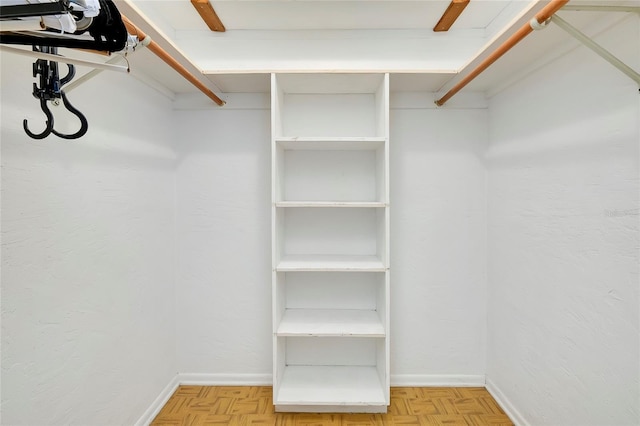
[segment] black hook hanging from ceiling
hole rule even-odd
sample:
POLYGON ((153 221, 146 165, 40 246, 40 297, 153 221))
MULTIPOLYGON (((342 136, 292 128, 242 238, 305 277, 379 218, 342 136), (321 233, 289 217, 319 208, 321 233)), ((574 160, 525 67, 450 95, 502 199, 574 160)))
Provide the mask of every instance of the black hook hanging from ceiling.
POLYGON ((73 134, 62 134, 53 129, 52 133, 59 137, 66 139, 76 139, 82 137, 88 131, 88 123, 85 116, 76 108, 70 103, 66 94, 62 88, 63 86, 71 81, 75 75, 75 68, 72 64, 67 64, 68 70, 68 74, 60 80, 60 95, 66 109, 76 116, 80 120, 81 126, 77 132, 73 134))
POLYGON ((28 127, 28 123, 27 119, 23 119, 23 127, 28 136, 34 139, 42 139, 46 137, 52 133, 54 123, 53 116, 47 105, 47 100, 41 97, 40 101, 40 105, 42 110, 45 114, 47 119, 46 122, 46 126, 45 130, 41 133, 37 134, 30 131, 28 127))
MULTIPOLYGON (((39 99, 41 108, 47 118, 45 130, 41 133, 37 134, 29 130, 27 120, 23 120, 23 127, 25 131, 31 138, 38 139, 43 139, 52 133, 57 136, 64 139, 76 139, 85 135, 88 129, 88 123, 86 117, 76 108, 71 104, 66 95, 62 89, 63 86, 71 81, 75 75, 75 68, 72 64, 67 64, 68 72, 62 79, 59 77, 58 66, 58 62, 39 59, 33 65, 33 77, 39 77, 39 84, 33 82, 33 96, 39 99), (58 99, 62 99, 64 107, 80 120, 80 128, 77 132, 70 134, 66 134, 59 132, 54 129, 54 118, 47 104, 48 101, 58 102, 58 99)), ((33 49, 44 53, 57 54, 57 48, 45 46, 38 47, 34 46, 33 49)))
MULTIPOLYGON (((39 83, 33 83, 33 96, 39 99, 41 108, 47 118, 45 130, 41 133, 37 134, 30 131, 27 120, 23 119, 23 127, 25 131, 31 138, 38 139, 42 139, 46 137, 52 132, 54 124, 53 116, 46 102, 55 98, 53 88, 50 83, 52 72, 49 62, 39 58, 32 66, 33 77, 39 77, 39 83)), ((35 45, 32 50, 37 51, 42 51, 49 54, 49 49, 47 46, 39 50, 35 45)))
MULTIPOLYGON (((109 52, 119 51, 125 48, 129 35, 114 0, 99 0, 91 5, 80 5, 69 0, 52 0, 42 3, 34 2, 21 5, 0 5, 0 20, 19 20, 23 18, 29 19, 40 16, 40 24, 44 30, 30 31, 0 31, 0 43, 31 45, 34 51, 56 55, 58 47, 88 49, 109 52), (57 15, 56 23, 48 22, 44 18, 49 15, 57 15), (70 19, 60 20, 62 16, 70 19)), ((76 139, 85 135, 88 129, 87 119, 79 110, 72 105, 62 87, 73 79, 75 72, 73 65, 68 65, 69 73, 61 79, 58 74, 58 62, 54 60, 38 59, 33 66, 33 77, 38 78, 38 83, 33 83, 33 96, 40 100, 40 106, 46 117, 46 128, 40 133, 34 133, 29 128, 27 120, 23 120, 23 127, 27 135, 35 139, 43 139, 52 133, 60 138, 69 139, 76 139), (58 106, 60 98, 66 109, 79 119, 80 127, 77 132, 69 134, 60 133, 54 129, 54 118, 47 102, 51 101, 58 106)))
POLYGON ((80 121, 81 125, 80 129, 76 133, 72 134, 63 134, 58 132, 54 129, 52 129, 52 133, 61 138, 68 139, 76 139, 82 137, 87 132, 88 128, 88 123, 84 115, 71 104, 68 99, 66 94, 61 90, 60 92, 63 103, 66 109, 70 111, 73 114, 77 116, 80 121))

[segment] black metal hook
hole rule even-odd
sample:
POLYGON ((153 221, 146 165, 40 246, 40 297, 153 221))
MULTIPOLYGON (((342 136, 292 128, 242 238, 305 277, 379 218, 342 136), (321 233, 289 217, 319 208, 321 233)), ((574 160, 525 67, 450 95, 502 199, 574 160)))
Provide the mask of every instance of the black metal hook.
MULTIPOLYGON (((71 104, 63 90, 62 87, 73 79, 75 75, 75 67, 67 63, 68 71, 66 77, 60 78, 58 72, 58 63, 54 61, 48 61, 40 59, 33 65, 33 74, 36 78, 39 74, 40 85, 33 83, 33 96, 40 99, 40 105, 47 118, 46 124, 46 128, 42 133, 38 134, 31 132, 28 128, 27 119, 23 120, 23 127, 27 135, 35 139, 43 139, 52 133, 57 136, 64 139, 76 139, 85 135, 88 129, 88 123, 86 117, 76 108, 71 104), (59 132, 54 129, 54 118, 47 104, 49 100, 54 101, 61 98, 66 109, 76 116, 80 121, 80 128, 76 133, 70 134, 64 134, 59 132)), ((57 48, 42 47, 41 52, 56 54, 57 48)), ((34 50, 39 51, 35 46, 34 50)))
POLYGON ((68 74, 60 80, 60 88, 69 82, 74 78, 75 74, 75 66, 71 64, 66 64, 68 68, 68 74))
POLYGON ((59 80, 59 93, 66 109, 76 116, 80 120, 81 126, 77 132, 73 134, 63 134, 52 129, 53 134, 64 139, 76 139, 82 137, 88 131, 88 122, 82 113, 70 103, 62 87, 73 79, 75 75, 75 67, 71 64, 67 64, 68 70, 68 74, 59 80))
POLYGON ((66 139, 76 139, 82 137, 87 132, 88 128, 88 123, 85 116, 70 103, 64 91, 60 89, 60 92, 64 106, 68 110, 73 114, 77 116, 80 121, 81 125, 80 129, 76 133, 72 134, 63 134, 58 132, 52 128, 52 133, 61 138, 66 139))
POLYGON ((41 97, 40 101, 40 105, 42 110, 45 114, 47 118, 45 130, 41 134, 36 134, 30 131, 28 127, 28 123, 27 119, 23 119, 23 127, 25 131, 31 138, 36 139, 42 139, 46 137, 53 132, 54 120, 53 115, 49 109, 47 104, 47 100, 41 97))

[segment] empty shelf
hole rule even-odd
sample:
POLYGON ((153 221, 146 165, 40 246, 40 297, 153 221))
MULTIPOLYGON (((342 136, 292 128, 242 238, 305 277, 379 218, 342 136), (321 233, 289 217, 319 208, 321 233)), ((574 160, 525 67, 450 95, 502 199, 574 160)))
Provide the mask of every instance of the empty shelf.
POLYGON ((283 148, 289 150, 374 150, 384 145, 386 139, 383 137, 278 137, 275 142, 283 148))
POLYGON ((387 269, 381 259, 373 255, 285 255, 276 266, 276 271, 282 272, 305 271, 360 271, 383 272, 387 269))
POLYGON ((357 201, 353 202, 339 201, 280 201, 275 203, 275 207, 294 208, 309 207, 314 208, 319 207, 342 208, 383 208, 387 206, 387 203, 374 201, 369 202, 367 201, 357 201))
POLYGON ((377 312, 373 310, 319 309, 287 309, 277 329, 277 336, 341 336, 364 337, 384 337, 386 332, 377 312))
POLYGON ((324 405, 333 406, 336 411, 343 411, 336 407, 347 406, 372 406, 372 412, 380 412, 374 408, 379 407, 385 412, 387 403, 376 367, 362 366, 286 366, 280 384, 274 399, 277 411, 295 411, 295 408, 286 406, 313 406, 324 405))

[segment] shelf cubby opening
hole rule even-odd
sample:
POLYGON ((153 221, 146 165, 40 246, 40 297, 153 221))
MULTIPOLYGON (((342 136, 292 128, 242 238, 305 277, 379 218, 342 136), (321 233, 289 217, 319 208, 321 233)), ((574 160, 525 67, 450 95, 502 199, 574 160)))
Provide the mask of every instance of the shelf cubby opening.
POLYGON ((276 208, 276 225, 279 236, 276 243, 276 270, 320 270, 365 270, 380 271, 387 267, 385 222, 387 218, 385 209, 371 208, 367 209, 319 208, 298 208, 294 209, 276 208))
POLYGON ((297 140, 295 141, 277 141, 274 148, 278 170, 275 180, 275 201, 362 202, 387 203, 385 180, 385 140, 343 141, 313 140, 297 140))
POLYGON ((385 79, 383 74, 278 74, 273 80, 274 101, 280 114, 274 115, 274 136, 297 137, 330 137, 334 136, 360 137, 385 136, 386 122, 384 101, 385 79))
POLYGON ((276 303, 275 310, 277 314, 274 332, 279 336, 341 336, 386 337, 386 277, 384 273, 356 272, 278 272, 276 278, 276 303))
POLYGON ((274 399, 277 411, 295 411, 294 407, 300 405, 308 406, 325 405, 332 405, 344 407, 370 405, 374 411, 385 410, 388 404, 387 381, 386 375, 382 374, 386 361, 384 353, 384 339, 318 337, 314 338, 302 337, 277 337, 276 343, 284 356, 276 370, 277 382, 274 388, 274 399))

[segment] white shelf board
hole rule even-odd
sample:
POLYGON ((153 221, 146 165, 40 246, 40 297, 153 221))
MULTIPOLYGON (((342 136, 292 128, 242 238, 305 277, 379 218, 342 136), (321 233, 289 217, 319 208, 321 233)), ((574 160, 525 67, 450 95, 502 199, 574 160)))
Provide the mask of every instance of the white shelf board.
POLYGON ((289 74, 281 73, 277 75, 277 85, 282 89, 284 93, 290 93, 307 94, 311 93, 338 94, 352 93, 371 94, 375 93, 383 82, 384 74, 380 73, 295 73, 289 74))
POLYGON ((388 204, 384 202, 370 201, 355 202, 339 201, 279 201, 275 203, 275 207, 286 208, 327 208, 325 207, 334 208, 382 208, 387 207, 388 204))
POLYGON ((351 142, 355 143, 362 142, 384 143, 386 138, 382 136, 326 136, 328 137, 320 136, 277 136, 275 140, 280 143, 297 142, 302 143, 309 142, 307 143, 320 142, 351 142))
POLYGON ((377 312, 373 310, 322 309, 286 309, 276 332, 277 336, 289 337, 296 336, 340 336, 363 337, 385 337, 385 331, 377 312))
POLYGON ((386 140, 384 137, 276 137, 276 144, 286 150, 374 150, 383 146, 386 140))
POLYGON ((281 272, 306 271, 360 271, 383 272, 387 269, 381 259, 373 255, 286 255, 276 264, 276 271, 281 272))
POLYGON ((323 405, 346 406, 386 406, 385 394, 379 379, 376 367, 362 366, 286 366, 280 384, 274 399, 275 405, 302 405, 306 406, 323 405))

